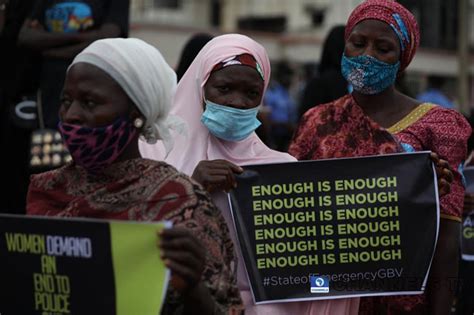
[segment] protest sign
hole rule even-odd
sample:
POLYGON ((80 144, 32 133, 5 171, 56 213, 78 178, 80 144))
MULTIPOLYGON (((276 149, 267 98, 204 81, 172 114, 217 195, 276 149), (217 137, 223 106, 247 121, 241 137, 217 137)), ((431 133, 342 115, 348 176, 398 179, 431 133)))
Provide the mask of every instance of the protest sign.
POLYGON ((156 245, 157 239, 157 232, 169 225, 167 222, 142 223, 126 221, 104 221, 84 219, 62 219, 46 217, 18 216, 0 215, 0 313, 4 315, 25 314, 56 315, 69 314, 149 314, 157 315, 160 311, 168 283, 168 271, 160 258, 159 250, 156 245))
POLYGON ((245 166, 242 174, 237 177, 238 186, 229 196, 234 222, 254 297, 256 303, 272 303, 280 301, 292 301, 379 295, 418 294, 423 291, 434 252, 439 226, 439 208, 436 175, 428 151, 409 154, 398 154, 370 157, 245 166))
MULTIPOLYGON (((468 261, 474 261, 474 210, 473 210, 463 217, 462 228, 461 249, 462 255, 462 259, 468 261)), ((466 182, 466 193, 474 194, 474 167, 466 167, 463 172, 466 182)))

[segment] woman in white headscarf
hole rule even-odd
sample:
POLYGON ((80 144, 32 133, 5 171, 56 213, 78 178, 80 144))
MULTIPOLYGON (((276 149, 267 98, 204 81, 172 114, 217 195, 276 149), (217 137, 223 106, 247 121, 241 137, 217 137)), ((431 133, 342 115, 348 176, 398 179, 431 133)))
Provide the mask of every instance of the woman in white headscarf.
POLYGON ((146 221, 163 220, 173 220, 174 228, 163 231, 160 241, 164 262, 172 272, 171 284, 162 313, 228 314, 242 309, 235 276, 235 260, 232 244, 225 221, 204 190, 167 163, 141 158, 138 148, 139 135, 150 144, 162 139, 165 149, 170 150, 173 145, 168 130, 180 126, 168 116, 169 110, 176 84, 176 75, 155 48, 138 39, 105 39, 93 43, 75 58, 68 70, 61 102, 59 128, 73 159, 72 163, 59 169, 33 176, 30 185, 27 203, 27 214, 54 216, 146 221))

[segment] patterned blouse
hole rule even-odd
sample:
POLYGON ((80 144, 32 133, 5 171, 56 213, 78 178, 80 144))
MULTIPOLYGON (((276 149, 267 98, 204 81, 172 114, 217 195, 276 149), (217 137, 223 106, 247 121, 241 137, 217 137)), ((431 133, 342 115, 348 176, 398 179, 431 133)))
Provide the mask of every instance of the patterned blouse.
MULTIPOLYGON (((437 153, 441 158, 449 162, 454 176, 450 192, 440 198, 440 218, 461 222, 464 198, 464 189, 462 170, 464 161, 467 157, 467 140, 471 133, 471 127, 462 115, 455 111, 432 104, 424 103, 419 105, 400 121, 387 130, 397 137, 406 151, 410 152, 424 150, 430 150, 437 153)), ((388 315, 404 314, 408 311, 423 314, 427 313, 427 305, 426 294, 420 295, 409 295, 366 298, 361 300, 359 315, 374 315, 378 314, 376 306, 385 305, 388 315)))
POLYGON ((410 113, 397 123, 387 130, 393 134, 398 138, 405 150, 409 152, 425 150, 430 150, 437 153, 439 157, 447 161, 451 167, 454 177, 450 193, 441 197, 440 202, 442 218, 455 220, 461 222, 464 196, 464 190, 462 170, 464 161, 467 157, 467 141, 471 133, 471 127, 464 117, 459 113, 454 110, 448 109, 432 104, 425 103, 419 105, 410 113))
MULTIPOLYGON (((453 171, 454 178, 450 192, 442 197, 440 201, 442 218, 460 221, 463 206, 464 188, 462 177, 462 166, 467 154, 467 140, 471 133, 471 128, 462 115, 455 111, 431 104, 421 104, 399 122, 387 129, 383 128, 364 114, 351 95, 347 95, 331 103, 316 106, 305 114, 289 148, 289 152, 299 160, 309 160, 383 154, 406 151, 410 152, 424 150, 430 150, 437 153, 441 158, 448 161, 453 171)), ((389 315, 423 308, 426 302, 426 295, 414 295, 412 296, 394 296, 362 299, 359 314, 370 315, 378 314, 374 305, 385 305, 389 315)))
POLYGON ((403 150, 396 140, 389 132, 367 117, 353 99, 351 95, 347 95, 333 102, 316 106, 305 113, 295 134, 289 148, 289 152, 299 160, 309 160, 364 156, 402 152, 403 150))
MULTIPOLYGON (((27 199, 27 214, 68 217, 83 217, 105 219, 147 221, 170 220, 174 226, 180 226, 191 230, 207 250, 203 281, 216 301, 216 314, 237 314, 242 308, 239 292, 236 283, 236 259, 226 223, 219 210, 215 207, 206 191, 198 184, 166 163, 143 159, 134 159, 114 164, 109 167, 99 176, 89 175, 83 168, 70 164, 59 169, 32 176, 27 199)), ((179 314, 182 310, 182 303, 177 292, 170 285, 161 314, 179 314)))

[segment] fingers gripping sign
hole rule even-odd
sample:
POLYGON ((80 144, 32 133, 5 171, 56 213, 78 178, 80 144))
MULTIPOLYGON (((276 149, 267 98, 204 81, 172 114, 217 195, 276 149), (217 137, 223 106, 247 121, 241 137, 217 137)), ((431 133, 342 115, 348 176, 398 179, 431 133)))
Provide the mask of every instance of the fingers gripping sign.
POLYGON ((239 166, 228 161, 218 159, 220 160, 204 160, 199 162, 193 173, 192 178, 199 182, 209 192, 223 191, 228 192, 232 189, 237 187, 237 183, 234 174, 239 174, 243 172, 243 169, 239 166))
POLYGON ((179 227, 172 228, 163 230, 158 233, 158 246, 162 251, 161 257, 166 265, 171 271, 171 284, 178 292, 185 293, 196 287, 200 283, 205 264, 205 260, 206 252, 200 241, 187 229, 179 227))
POLYGON ((443 196, 449 193, 451 188, 451 184, 453 181, 454 177, 449 164, 446 160, 440 158, 437 153, 431 152, 431 158, 435 166, 438 182, 438 187, 440 196, 443 196))

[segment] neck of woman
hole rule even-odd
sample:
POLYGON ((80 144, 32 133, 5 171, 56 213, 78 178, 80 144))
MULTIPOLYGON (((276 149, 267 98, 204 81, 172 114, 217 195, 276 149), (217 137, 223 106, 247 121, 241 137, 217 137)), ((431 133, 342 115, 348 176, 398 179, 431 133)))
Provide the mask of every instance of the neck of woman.
POLYGON ((380 93, 372 95, 365 95, 354 91, 352 94, 356 102, 367 116, 380 125, 385 128, 389 128, 404 117, 418 104, 413 100, 397 91, 393 85, 380 93))
POLYGON ((138 134, 137 137, 131 140, 130 144, 128 146, 123 152, 115 161, 116 162, 121 162, 132 159, 141 158, 141 155, 139 150, 138 141, 138 134))
POLYGON ((375 116, 379 114, 388 110, 393 109, 394 105, 396 106, 396 91, 393 85, 385 90, 377 94, 368 95, 366 94, 362 94, 356 91, 352 93, 353 97, 357 103, 363 110, 366 115, 370 117, 375 116))

